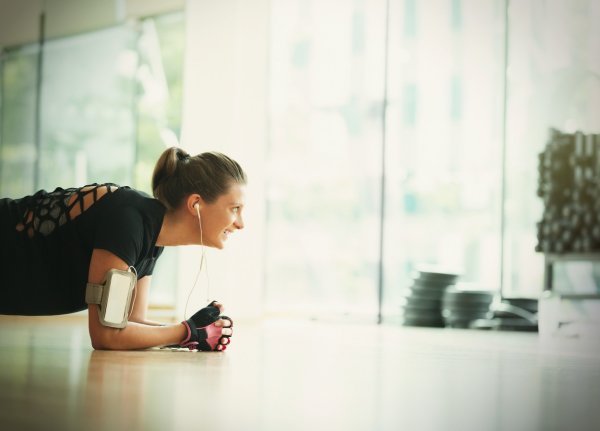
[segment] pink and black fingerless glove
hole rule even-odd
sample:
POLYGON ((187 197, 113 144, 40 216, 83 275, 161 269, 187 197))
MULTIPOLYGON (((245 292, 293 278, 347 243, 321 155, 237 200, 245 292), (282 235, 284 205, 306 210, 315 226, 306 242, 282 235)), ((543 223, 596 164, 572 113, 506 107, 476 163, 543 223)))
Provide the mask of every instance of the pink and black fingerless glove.
POLYGON ((220 312, 213 302, 200 310, 188 319, 181 323, 187 328, 187 335, 180 344, 181 347, 186 347, 191 350, 210 351, 220 351, 225 350, 230 341, 233 324, 232 320, 226 316, 219 316, 220 312), (219 320, 223 320, 223 326, 216 326, 215 323, 219 320))

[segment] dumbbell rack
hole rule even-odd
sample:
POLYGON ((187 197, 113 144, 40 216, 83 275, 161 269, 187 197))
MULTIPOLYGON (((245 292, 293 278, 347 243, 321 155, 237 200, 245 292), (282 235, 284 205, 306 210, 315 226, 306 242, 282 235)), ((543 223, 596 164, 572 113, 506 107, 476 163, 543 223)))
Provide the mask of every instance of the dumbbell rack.
POLYGON ((560 262, 577 261, 600 262, 600 135, 577 132, 570 134, 551 129, 549 142, 543 152, 539 153, 539 180, 537 193, 544 203, 543 219, 538 223, 538 243, 535 250, 545 254, 544 290, 553 290, 553 268, 555 263, 560 262))

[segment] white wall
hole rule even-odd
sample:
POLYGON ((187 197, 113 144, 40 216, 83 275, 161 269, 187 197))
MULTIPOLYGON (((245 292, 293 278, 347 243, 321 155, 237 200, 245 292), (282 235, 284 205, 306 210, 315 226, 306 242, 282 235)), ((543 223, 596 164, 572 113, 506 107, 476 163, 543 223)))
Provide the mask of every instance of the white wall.
MULTIPOLYGON (((266 136, 268 18, 269 0, 254 0, 250 2, 242 0, 188 0, 186 7, 186 52, 185 57, 182 138, 181 146, 192 153, 213 150, 223 152, 239 162, 249 176, 244 213, 246 228, 231 237, 223 251, 208 250, 208 265, 212 298, 222 300, 232 318, 253 318, 261 316, 263 293, 265 210, 264 181, 266 136)), ((178 290, 180 307, 183 307, 198 266, 199 252, 198 248, 188 248, 181 251, 181 283, 178 290)), ((205 302, 206 279, 202 274, 188 308, 197 308, 205 302)))

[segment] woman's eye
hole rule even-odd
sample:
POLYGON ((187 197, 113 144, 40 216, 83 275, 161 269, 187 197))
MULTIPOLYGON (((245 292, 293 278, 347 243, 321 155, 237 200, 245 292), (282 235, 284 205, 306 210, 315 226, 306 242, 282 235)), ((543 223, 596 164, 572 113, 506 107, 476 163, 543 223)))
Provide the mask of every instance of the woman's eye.
POLYGON ((234 213, 238 213, 239 211, 239 207, 235 207, 232 209, 234 213))

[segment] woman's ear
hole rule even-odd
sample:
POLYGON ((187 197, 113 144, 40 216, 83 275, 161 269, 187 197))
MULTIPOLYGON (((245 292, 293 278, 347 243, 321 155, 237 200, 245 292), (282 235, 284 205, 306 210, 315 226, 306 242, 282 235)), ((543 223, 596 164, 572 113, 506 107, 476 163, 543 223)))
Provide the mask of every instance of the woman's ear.
POLYGON ((196 215, 200 210, 204 204, 204 202, 202 198, 199 194, 190 194, 186 200, 186 209, 194 215, 196 215))

